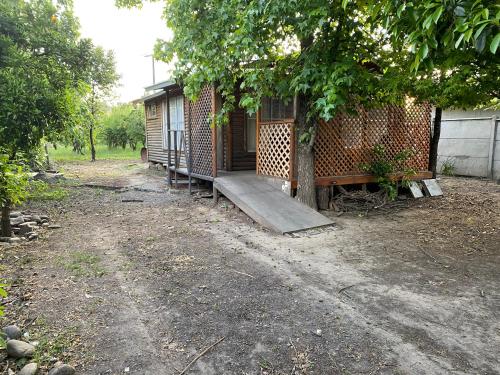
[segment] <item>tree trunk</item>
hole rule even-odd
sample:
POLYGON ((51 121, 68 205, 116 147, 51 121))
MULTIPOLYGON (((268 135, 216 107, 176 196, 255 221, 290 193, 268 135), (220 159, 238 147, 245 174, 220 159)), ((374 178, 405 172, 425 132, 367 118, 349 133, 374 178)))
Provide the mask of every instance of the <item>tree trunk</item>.
POLYGON ((441 129, 442 109, 438 107, 435 111, 434 128, 431 140, 430 146, 429 159, 429 163, 428 167, 432 174, 433 178, 436 178, 437 170, 438 147, 440 136, 441 129))
POLYGON ((91 162, 95 162, 96 160, 96 152, 94 143, 93 126, 92 124, 90 127, 90 138, 91 156, 91 162))
POLYGON ((1 226, 1 233, 3 237, 11 237, 12 235, 12 230, 10 222, 10 214, 11 210, 10 205, 8 202, 2 207, 1 226))
POLYGON ((310 129, 316 127, 308 122, 306 117, 308 109, 307 101, 304 95, 300 95, 296 97, 295 109, 296 129, 299 141, 297 147, 298 160, 297 163, 297 176, 298 180, 297 191, 297 199, 302 203, 307 205, 316 210, 317 210, 316 189, 315 184, 314 151, 315 129, 311 134, 310 129), (301 140, 302 134, 310 133, 310 140, 301 140))

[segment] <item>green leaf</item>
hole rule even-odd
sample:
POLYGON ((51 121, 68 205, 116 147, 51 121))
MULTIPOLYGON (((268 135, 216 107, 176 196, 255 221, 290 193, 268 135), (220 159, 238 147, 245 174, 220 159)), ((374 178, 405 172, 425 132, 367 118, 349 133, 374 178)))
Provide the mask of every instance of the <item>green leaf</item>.
POLYGON ((455 48, 458 48, 460 45, 464 37, 464 36, 463 32, 458 39, 455 44, 455 48))
POLYGON ((497 49, 500 42, 500 33, 497 33, 495 37, 493 39, 490 45, 490 49, 491 53, 496 54, 497 49))
POLYGON ((423 43, 425 44, 422 44, 418 52, 418 56, 421 62, 423 60, 427 57, 429 50, 427 43, 423 43))
POLYGON ((442 13, 444 9, 442 6, 439 6, 434 12, 432 16, 434 22, 436 25, 438 21, 441 16, 442 13))
POLYGON ((342 0, 342 8, 345 9, 346 9, 346 8, 348 4, 349 0, 342 0))

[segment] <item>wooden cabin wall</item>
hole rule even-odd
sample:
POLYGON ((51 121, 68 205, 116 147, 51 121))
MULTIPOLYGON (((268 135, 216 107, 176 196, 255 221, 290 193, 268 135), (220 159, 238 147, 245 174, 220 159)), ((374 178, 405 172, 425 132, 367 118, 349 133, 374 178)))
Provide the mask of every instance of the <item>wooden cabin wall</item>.
POLYGON ((155 104, 157 117, 148 119, 146 115, 146 117, 147 151, 148 149, 148 161, 153 162, 164 164, 167 164, 168 160, 168 155, 167 150, 163 150, 162 137, 162 120, 163 122, 162 103, 165 97, 159 97, 145 103, 145 107, 150 104, 155 104))

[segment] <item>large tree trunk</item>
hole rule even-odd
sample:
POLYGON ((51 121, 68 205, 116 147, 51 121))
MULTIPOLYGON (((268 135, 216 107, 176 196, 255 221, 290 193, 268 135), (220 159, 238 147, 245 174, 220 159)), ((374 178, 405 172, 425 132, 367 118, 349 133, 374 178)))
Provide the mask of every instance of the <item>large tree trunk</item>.
POLYGON ((296 97, 295 109, 296 127, 298 143, 298 150, 297 175, 298 179, 297 194, 297 198, 300 202, 309 206, 317 210, 317 206, 315 182, 314 153, 315 130, 310 131, 316 127, 307 120, 307 113, 308 109, 307 100, 303 94, 296 97), (307 133, 311 133, 309 140, 301 142, 302 136, 307 133))
POLYGON ((12 230, 10 222, 10 216, 11 208, 10 210, 10 205, 8 202, 2 207, 1 224, 1 233, 3 237, 11 237, 12 235, 12 230))
POLYGON ((438 147, 440 136, 441 129, 442 109, 438 107, 435 111, 434 126, 433 132, 430 145, 429 159, 429 163, 428 167, 432 174, 433 178, 436 178, 437 170, 438 147))
POLYGON ((91 156, 91 162, 95 162, 96 158, 96 152, 94 142, 93 125, 91 125, 90 128, 90 138, 91 156))

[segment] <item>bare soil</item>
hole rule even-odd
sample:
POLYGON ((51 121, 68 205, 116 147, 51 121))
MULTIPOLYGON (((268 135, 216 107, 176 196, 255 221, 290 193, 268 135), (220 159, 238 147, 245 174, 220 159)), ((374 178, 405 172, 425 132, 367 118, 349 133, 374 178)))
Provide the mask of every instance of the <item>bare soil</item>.
MULTIPOLYGON (((0 247, 1 275, 11 283, 2 324, 17 323, 28 331, 32 339, 47 339, 40 348, 43 375, 56 358, 72 363, 80 374, 178 374, 202 351, 223 338, 184 373, 188 374, 500 374, 500 184, 475 179, 443 178, 440 182, 446 195, 442 198, 409 200, 375 211, 341 215, 329 211, 337 226, 283 237, 260 228, 224 198, 214 207, 211 199, 165 188, 164 176, 137 162, 107 162, 70 164, 63 166, 67 175, 78 177, 79 185, 69 186, 70 198, 57 202, 30 202, 25 209, 46 213, 63 228, 43 231, 40 240, 19 245, 0 247)), ((0 371, 14 366, 2 353, 0 371)))

